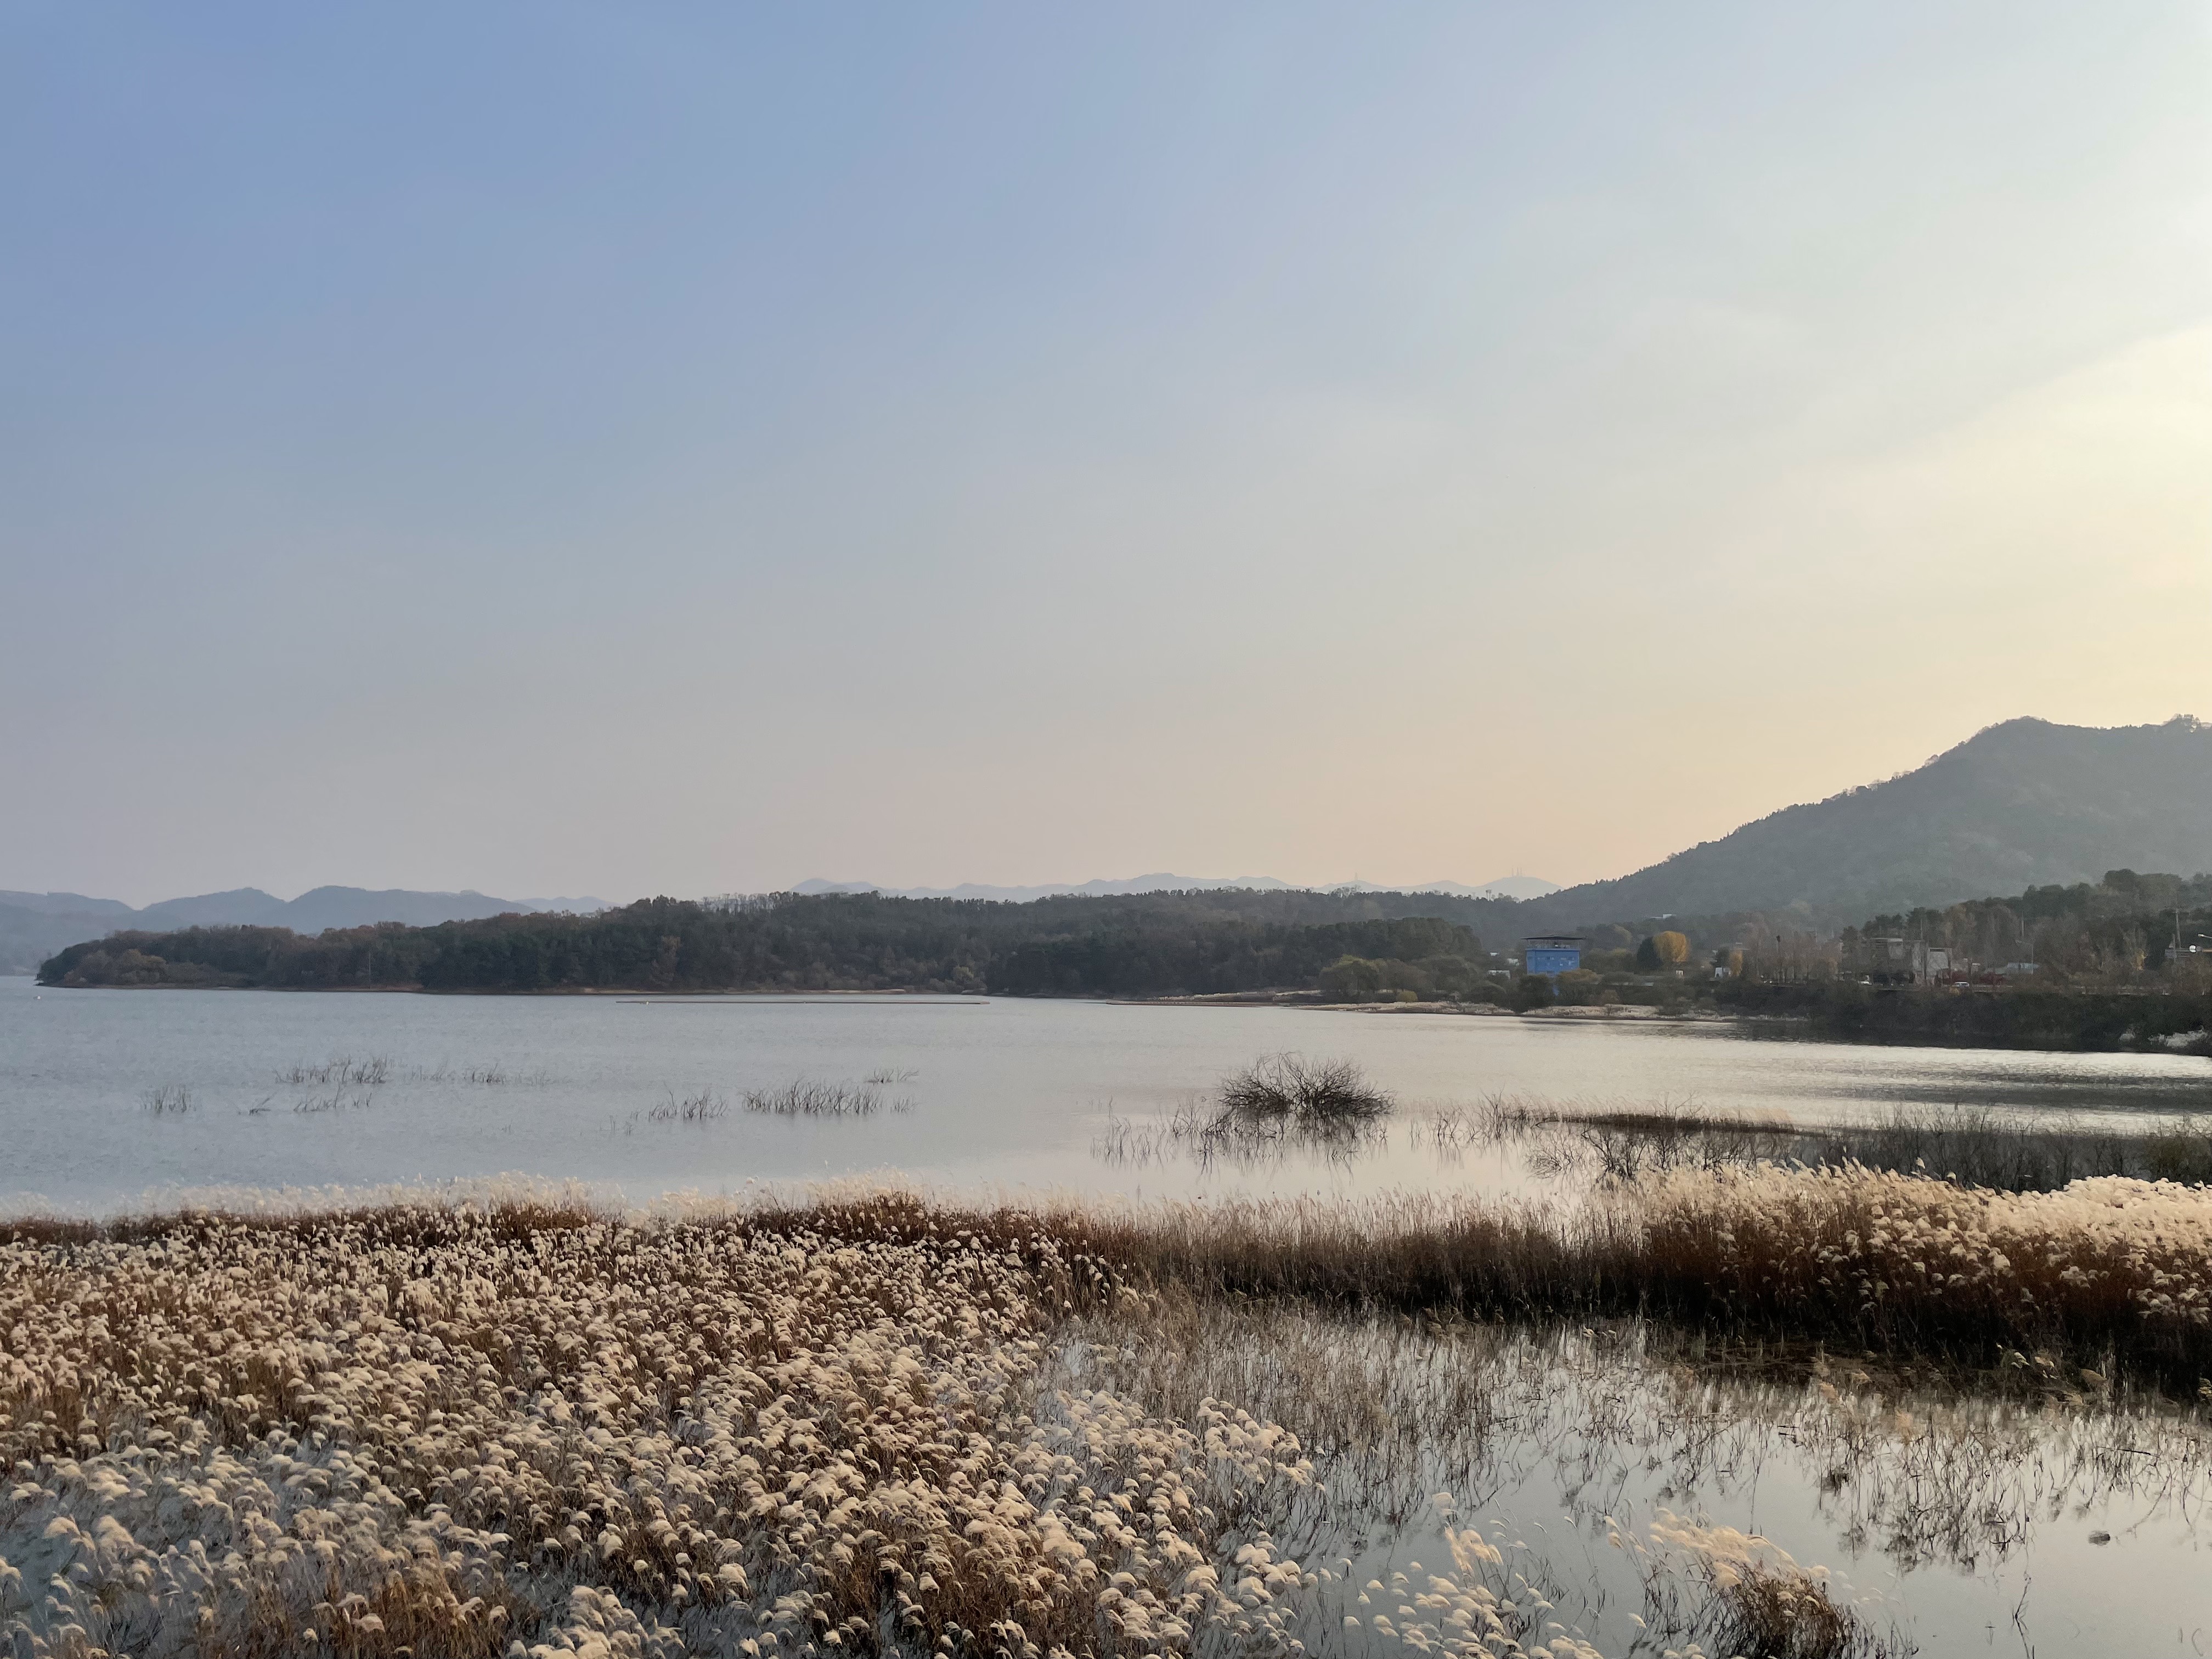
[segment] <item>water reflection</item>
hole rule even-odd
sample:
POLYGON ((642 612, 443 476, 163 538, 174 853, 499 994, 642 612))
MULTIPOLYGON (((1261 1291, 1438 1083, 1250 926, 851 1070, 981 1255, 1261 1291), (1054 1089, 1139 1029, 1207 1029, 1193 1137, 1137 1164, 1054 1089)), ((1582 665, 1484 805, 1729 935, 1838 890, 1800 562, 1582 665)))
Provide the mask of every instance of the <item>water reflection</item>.
POLYGON ((2212 1180, 2212 1113, 2168 1114, 2124 1127, 2101 1118, 1961 1107, 1897 1107, 1874 1120, 1800 1124, 1781 1111, 1709 1113, 1692 1101, 1566 1103, 1526 1096, 1494 1096, 1474 1104, 1441 1103, 1345 1123, 1249 1117, 1190 1100, 1166 1116, 1133 1121, 1109 1112, 1091 1147, 1092 1157, 1109 1168, 1142 1170, 1185 1164, 1205 1175, 1228 1170, 1247 1177, 1303 1163, 1347 1179, 1360 1161, 1425 1160, 1437 1171, 1467 1168, 1470 1153, 1488 1151, 1507 1190, 1566 1179, 1630 1181, 1642 1176, 1763 1162, 1928 1174, 2002 1191, 2055 1191, 2075 1181, 2108 1175, 2198 1184, 2212 1180))
POLYGON ((1297 1432, 1316 1457, 1319 1479, 1276 1522, 1274 1535, 1309 1560, 1349 1559, 1351 1585, 1452 1561, 1446 1528, 1474 1527, 1555 1608, 1546 1614, 1612 1654, 1689 1638, 1711 1606, 1683 1583, 1680 1526, 1735 1528, 1832 1575, 1833 1594, 1872 1638, 1894 1629, 1926 1653, 2022 1635, 2039 1656, 2199 1651, 2208 1616, 2197 1523, 2212 1477, 2212 1432, 2202 1413, 2133 1394, 2088 1401, 2051 1375, 1994 1380, 1924 1368, 1886 1370, 1813 1348, 1715 1345, 1633 1322, 1543 1329, 1334 1316, 1295 1304, 1222 1305, 1172 1295, 1093 1328, 1069 1359, 1072 1374, 1178 1414, 1208 1399, 1231 1400, 1297 1432))
POLYGON ((1119 1169, 1145 1169, 1187 1160, 1204 1171, 1226 1167, 1249 1175, 1281 1167, 1287 1159, 1310 1159, 1345 1170, 1359 1158, 1388 1154, 1394 1139, 1393 1125, 1382 1121, 1328 1125, 1303 1124, 1291 1120, 1243 1121, 1192 1103, 1163 1120, 1128 1120, 1108 1111, 1107 1120, 1092 1143, 1092 1155, 1104 1164, 1119 1169))

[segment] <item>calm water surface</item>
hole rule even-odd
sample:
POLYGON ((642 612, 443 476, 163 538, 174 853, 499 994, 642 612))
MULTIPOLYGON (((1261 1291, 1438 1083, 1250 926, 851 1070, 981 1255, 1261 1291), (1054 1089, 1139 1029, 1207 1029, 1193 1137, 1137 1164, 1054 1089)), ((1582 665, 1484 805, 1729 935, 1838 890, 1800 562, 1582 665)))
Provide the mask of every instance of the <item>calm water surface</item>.
POLYGON ((1443 1160, 1401 1137, 1349 1166, 1297 1157, 1259 1168, 1200 1170, 1183 1159, 1134 1164, 1099 1156, 1101 1137, 1115 1120, 1155 1121, 1261 1054, 1281 1049, 1353 1059, 1414 1110, 1497 1095, 1783 1111, 1806 1123, 1883 1114, 1899 1103, 1973 1103, 2083 1114, 2161 1114, 2212 1107, 2212 1062, 2200 1058, 1860 1047, 1747 1039, 1728 1026, 946 998, 598 999, 172 991, 54 991, 9 977, 0 983, 0 1203, 99 1210, 210 1186, 325 1187, 520 1174, 599 1182, 631 1197, 893 1171, 956 1188, 1050 1189, 1149 1196, 1236 1188, 1317 1190, 1497 1184, 1511 1177, 1499 1154, 1443 1160), (778 1120, 735 1109, 740 1093, 809 1079, 854 1081, 879 1070, 904 1079, 884 1091, 911 1106, 864 1120, 778 1120), (337 1056, 387 1060, 390 1080, 368 1091, 283 1080, 337 1056), (713 1122, 654 1122, 653 1106, 707 1092, 732 1107, 713 1122), (192 1103, 181 1115, 149 1114, 145 1093, 182 1085, 192 1103), (468 1083, 459 1074, 490 1068, 504 1080, 468 1083))
MULTIPOLYGON (((1501 1187, 1519 1178, 1500 1153, 1443 1157, 1396 1133, 1382 1152, 1345 1164, 1302 1156, 1243 1168, 1102 1157, 1117 1123, 1144 1130, 1263 1053, 1351 1057, 1407 1105, 1406 1118, 1496 1095, 1785 1113, 1808 1125, 1958 1102, 2111 1119, 2212 1109, 2212 1062, 2203 1059, 1837 1046, 1748 1038, 1729 1026, 927 998, 526 999, 208 992, 54 992, 0 978, 0 1209, 116 1211, 212 1188, 298 1188, 520 1175, 586 1181, 629 1198, 894 1171, 947 1188, 1175 1196, 1199 1192, 1501 1187), (908 1108, 858 1121, 763 1118, 736 1109, 743 1091, 882 1073, 908 1108), (285 1080, 338 1056, 386 1061, 389 1079, 374 1088, 285 1080), (732 1108, 709 1122, 655 1122, 653 1108, 708 1092, 732 1108), (181 1115, 149 1113, 146 1092, 177 1085, 191 1097, 181 1115)), ((1470 1468, 1418 1471, 1564 1581, 1559 1616, 1632 1651, 1636 1583, 1601 1518, 1644 1522, 1661 1506, 1768 1534, 1801 1561, 1833 1566, 1845 1591, 1931 1653, 2202 1654, 2212 1650, 2212 1585, 2195 1522, 2202 1478, 2172 1490, 2124 1448, 2081 1461, 2075 1414, 1867 1431, 1872 1455, 1838 1488, 1828 1433, 1771 1396, 1694 1403, 1700 1387, 1645 1368, 1550 1356, 1518 1388, 1519 1407, 1470 1468), (1964 1483, 2011 1541, 1923 1553, 1887 1534, 1964 1483), (1881 1469, 1890 1503, 1863 1498, 1881 1469)), ((1419 1524, 1370 1536, 1361 1571, 1443 1563, 1441 1537, 1419 1524)))
MULTIPOLYGON (((1644 1592, 1653 1525, 1666 1514, 1758 1534, 1828 1576, 1831 1595, 1887 1642, 1891 1656, 2006 1653, 2030 1659, 2201 1655, 2212 1650, 2212 1570, 2197 1520, 2207 1492, 2208 1428, 2202 1412, 1967 1398, 1859 1385, 1846 1358, 1833 1367, 1833 1396, 1812 1382, 1758 1379, 1642 1351, 1633 1327, 1425 1334, 1397 1322, 1348 1320, 1279 1305, 1273 1352, 1295 1356, 1281 1370, 1238 1366, 1234 1336, 1213 1343, 1212 1391, 1298 1429, 1322 1457, 1314 1498, 1276 1532, 1304 1561, 1352 1559, 1354 1585, 1404 1572, 1418 1592, 1432 1572, 1455 1572, 1431 1493, 1449 1498, 1455 1526, 1478 1528, 1504 1558, 1486 1582, 1526 1605, 1519 1573, 1552 1607, 1546 1614, 1612 1656, 1656 1656, 1682 1641, 1644 1592), (1362 1448, 1331 1449, 1329 1412, 1314 1401, 1351 1388, 1374 1400, 1389 1422, 1418 1425, 1414 1436, 1387 1434, 1362 1448)), ((1313 1651, 1382 1656, 1405 1649, 1330 1639, 1343 1614, 1396 1613, 1395 1595, 1358 1607, 1353 1592, 1313 1626, 1313 1651)))

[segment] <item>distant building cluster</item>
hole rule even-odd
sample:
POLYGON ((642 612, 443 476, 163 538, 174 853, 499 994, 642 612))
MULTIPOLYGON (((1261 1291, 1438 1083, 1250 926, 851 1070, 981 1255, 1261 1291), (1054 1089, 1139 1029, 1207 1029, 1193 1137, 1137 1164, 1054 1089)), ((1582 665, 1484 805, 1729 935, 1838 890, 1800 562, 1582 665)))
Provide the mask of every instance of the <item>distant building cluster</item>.
MULTIPOLYGON (((1844 967, 1875 984, 1927 986, 1955 982, 1974 977, 1978 970, 1987 978, 1993 975, 1980 964, 1963 959, 1949 948, 1931 945, 1923 940, 1898 936, 1863 938, 1847 957, 1844 967)), ((2034 973, 2036 963, 2014 961, 1994 971, 1994 976, 2015 977, 2034 973)))

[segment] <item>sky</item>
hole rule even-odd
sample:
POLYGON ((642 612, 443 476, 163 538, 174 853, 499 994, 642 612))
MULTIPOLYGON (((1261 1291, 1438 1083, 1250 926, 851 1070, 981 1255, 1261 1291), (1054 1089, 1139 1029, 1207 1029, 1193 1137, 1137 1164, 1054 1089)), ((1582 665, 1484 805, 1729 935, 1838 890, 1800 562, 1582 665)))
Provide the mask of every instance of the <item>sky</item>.
POLYGON ((2212 12, 2193 3, 1581 6, 1221 4, 131 6, 0 3, 0 886, 150 900, 250 884, 287 895, 320 883, 603 896, 769 890, 816 875, 902 885, 1070 881, 1158 870, 1319 881, 1617 876, 1781 806, 1895 774, 2008 717, 2112 726, 2212 709, 2212 12))

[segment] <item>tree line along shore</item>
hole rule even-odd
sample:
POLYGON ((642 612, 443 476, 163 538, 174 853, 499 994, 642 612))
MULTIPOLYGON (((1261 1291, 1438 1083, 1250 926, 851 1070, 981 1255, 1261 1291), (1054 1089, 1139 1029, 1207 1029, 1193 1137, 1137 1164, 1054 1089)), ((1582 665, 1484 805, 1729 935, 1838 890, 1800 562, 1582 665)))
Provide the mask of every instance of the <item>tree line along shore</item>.
POLYGON ((2112 872, 2100 882, 1881 917, 1825 940, 1781 915, 1752 913, 1590 927, 1581 969, 1559 976, 1526 976, 1455 912, 1477 907, 1440 896, 1229 890, 1050 898, 1024 904, 836 893, 691 902, 659 897, 594 915, 526 914, 418 927, 386 924, 304 935, 273 927, 197 927, 158 933, 127 932, 70 946, 41 964, 40 983, 69 988, 219 987, 489 993, 896 991, 1136 999, 1267 994, 1312 1002, 1400 1002, 1533 1010, 1556 1003, 1789 1018, 1831 1037, 2098 1048, 2133 1043, 2201 1044, 2212 1006, 2212 880, 2112 872), (1948 983, 1884 984, 1873 941, 1899 937, 1949 956, 1948 983))

